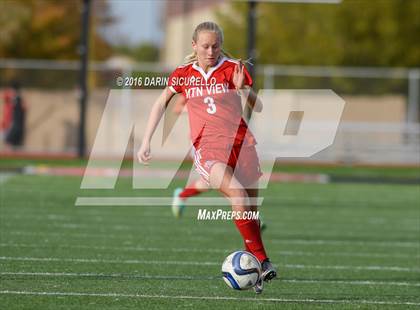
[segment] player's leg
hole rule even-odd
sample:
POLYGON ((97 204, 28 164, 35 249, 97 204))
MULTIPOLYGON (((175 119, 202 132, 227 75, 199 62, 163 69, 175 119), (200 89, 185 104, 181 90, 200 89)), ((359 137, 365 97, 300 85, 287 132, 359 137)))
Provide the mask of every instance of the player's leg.
MULTIPOLYGON (((185 208, 185 204, 187 199, 194 196, 198 195, 209 190, 209 185, 206 181, 202 179, 203 175, 196 180, 192 182, 184 188, 177 188, 174 190, 172 202, 172 212, 175 218, 179 218, 181 217, 185 208)), ((196 150, 193 146, 191 149, 191 156, 193 160, 195 166, 197 166, 196 160, 200 161, 196 156, 196 150)))
MULTIPOLYGON (((256 183, 254 184, 248 188, 246 190, 250 200, 251 208, 252 211, 258 211, 258 199, 259 195, 258 184, 256 183)), ((266 229, 266 225, 262 218, 261 214, 260 213, 258 219, 261 232, 262 232, 266 229)))
MULTIPOLYGON (((260 280, 254 288, 255 292, 257 293, 261 293, 263 289, 263 281, 267 282, 272 280, 272 279, 276 278, 277 274, 276 270, 268 258, 265 259, 265 260, 261 262, 262 270, 262 274, 260 280)), ((250 188, 247 188, 246 191, 248 195, 251 205, 251 210, 257 212, 258 210, 258 202, 259 190, 255 183, 255 185, 254 186, 250 186, 250 188)), ((259 223, 260 225, 260 222, 258 218, 259 223)))
POLYGON ((181 193, 180 191, 179 197, 184 201, 191 197, 198 195, 209 190, 209 186, 208 185, 205 181, 200 178, 197 179, 185 187, 181 193))
POLYGON ((173 195, 172 206, 172 213, 176 218, 180 218, 185 208, 185 203, 188 198, 198 195, 209 190, 209 186, 202 178, 198 178, 198 179, 194 181, 188 185, 184 188, 176 188, 173 195))
MULTIPOLYGON (((256 188, 248 188, 246 190, 249 197, 250 202, 252 211, 257 212, 258 210, 258 189, 256 188)), ((262 275, 254 287, 254 291, 258 294, 261 294, 264 288, 264 278, 263 276, 264 270, 262 270, 262 275)), ((259 218, 258 217, 258 222, 261 232, 261 222, 259 218)), ((245 244, 245 248, 248 252, 249 250, 246 243, 245 244)), ((264 260, 261 264, 262 269, 263 269, 264 260)))
MULTIPOLYGON (((246 191, 250 201, 250 209, 254 211, 258 211, 258 203, 259 191, 257 182, 261 175, 258 156, 255 147, 251 146, 252 147, 246 147, 239 149, 234 149, 235 163, 236 168, 235 171, 235 175, 246 187, 246 191)), ((261 261, 262 269, 262 274, 254 289, 256 293, 260 293, 263 291, 264 281, 268 281, 276 277, 276 271, 268 258, 261 261)), ((257 221, 260 228, 262 228, 260 217, 257 221)))
MULTIPOLYGON (((251 208, 247 192, 233 174, 232 168, 220 162, 216 162, 212 167, 210 171, 210 183, 212 187, 217 189, 222 193, 230 200, 233 211, 239 212, 250 211, 251 208)), ((258 221, 254 219, 250 219, 237 218, 234 221, 249 251, 262 263, 267 257, 261 237, 259 225, 258 221)))
MULTIPOLYGON (((232 153, 230 159, 232 164, 235 168, 234 173, 235 176, 247 189, 251 202, 251 209, 257 212, 258 198, 258 181, 262 174, 261 171, 257 152, 254 146, 243 147, 239 146, 232 149, 232 153)), ((260 214, 259 219, 260 230, 263 231, 266 229, 266 225, 263 221, 260 214)))

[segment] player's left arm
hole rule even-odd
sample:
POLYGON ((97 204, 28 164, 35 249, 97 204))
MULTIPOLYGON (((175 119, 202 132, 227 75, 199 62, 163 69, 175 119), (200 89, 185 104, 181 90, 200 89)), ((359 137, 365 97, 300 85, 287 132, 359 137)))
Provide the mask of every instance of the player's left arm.
POLYGON ((238 93, 240 95, 246 98, 246 103, 253 111, 258 112, 262 112, 263 105, 261 101, 251 86, 252 82, 251 78, 246 70, 244 65, 240 61, 239 64, 235 66, 233 77, 233 82, 238 93))

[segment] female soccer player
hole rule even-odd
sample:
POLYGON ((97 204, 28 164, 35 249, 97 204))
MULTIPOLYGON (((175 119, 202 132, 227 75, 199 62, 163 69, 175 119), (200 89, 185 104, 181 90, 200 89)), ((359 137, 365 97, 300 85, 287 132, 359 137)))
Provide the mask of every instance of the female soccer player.
MULTIPOLYGON (((262 104, 252 89, 252 80, 248 72, 241 62, 232 59, 222 50, 223 38, 223 33, 219 26, 212 22, 205 22, 198 25, 193 33, 192 42, 193 53, 185 58, 184 64, 180 66, 170 75, 168 86, 154 104, 151 111, 141 146, 138 152, 138 158, 140 162, 147 163, 151 158, 150 141, 169 101, 175 93, 180 93, 186 98, 189 118, 191 139, 195 150, 194 163, 197 171, 205 181, 213 188, 217 189, 230 200, 233 212, 257 211, 256 200, 258 196, 258 190, 256 184, 261 174, 258 158, 255 147, 256 141, 242 117, 241 94, 247 95, 247 103, 254 111, 258 112, 262 110, 262 104)), ((246 250, 252 253, 261 262, 263 271, 260 282, 255 286, 256 293, 261 293, 263 289, 263 283, 276 277, 276 271, 267 256, 261 237, 258 220, 252 219, 246 219, 242 217, 234 220, 237 227, 243 238, 246 250)))
MULTIPOLYGON (((190 198, 201 194, 202 193, 206 192, 210 189, 210 185, 205 181, 201 177, 192 181, 184 188, 177 188, 174 190, 171 208, 173 214, 175 218, 180 218, 184 211, 186 205, 186 201, 190 198)), ((172 112, 177 115, 179 115, 185 111, 185 107, 187 100, 183 95, 176 96, 176 99, 172 112)), ((266 223, 262 219, 261 214, 259 214, 259 226, 262 233, 267 227, 266 223)), ((194 159, 195 154, 195 150, 193 147, 192 152, 192 159, 194 159)))

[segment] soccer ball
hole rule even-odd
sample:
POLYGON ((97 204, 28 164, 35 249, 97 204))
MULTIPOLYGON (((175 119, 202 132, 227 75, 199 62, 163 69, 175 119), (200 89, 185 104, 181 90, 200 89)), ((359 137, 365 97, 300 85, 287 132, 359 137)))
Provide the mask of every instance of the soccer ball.
POLYGON ((245 290, 254 287, 259 279, 261 275, 261 265, 257 258, 249 252, 243 251, 237 251, 227 256, 223 263, 222 268, 222 272, 223 278, 227 285, 232 288, 238 290, 245 290))

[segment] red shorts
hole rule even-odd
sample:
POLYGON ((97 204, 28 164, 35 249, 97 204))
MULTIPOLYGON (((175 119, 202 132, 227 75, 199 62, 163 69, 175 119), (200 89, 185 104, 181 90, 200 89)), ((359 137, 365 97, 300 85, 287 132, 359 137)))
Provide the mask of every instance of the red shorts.
POLYGON ((195 169, 208 184, 210 183, 209 178, 211 169, 214 164, 220 162, 232 167, 236 179, 245 187, 254 184, 262 175, 259 163, 259 159, 254 145, 241 147, 241 145, 233 146, 232 149, 226 148, 212 148, 204 146, 201 147, 195 150, 194 155, 194 161, 195 169))

